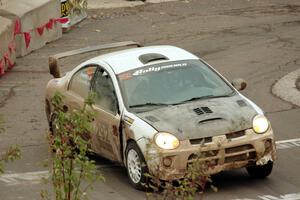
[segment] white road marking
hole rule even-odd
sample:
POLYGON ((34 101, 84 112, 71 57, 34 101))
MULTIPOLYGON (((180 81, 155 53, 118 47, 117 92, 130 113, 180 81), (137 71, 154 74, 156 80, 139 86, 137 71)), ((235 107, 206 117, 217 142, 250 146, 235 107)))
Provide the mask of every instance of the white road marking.
POLYGON ((278 196, 267 195, 259 196, 256 198, 245 198, 233 199, 236 200, 300 200, 300 193, 289 193, 291 194, 286 194, 278 196))
POLYGON ((276 144, 277 149, 287 149, 296 147, 300 147, 300 138, 297 138, 293 139, 285 140, 277 141, 276 144))
MULTIPOLYGON (((37 184, 40 183, 43 178, 49 178, 50 174, 49 171, 37 171, 35 172, 28 172, 22 173, 6 174, 0 175, 0 182, 3 182, 8 185, 16 185, 21 184, 25 182, 29 182, 33 184, 37 184)), ((99 170, 107 168, 119 167, 119 165, 113 164, 107 164, 103 165, 98 165, 98 168, 99 170)))
POLYGON ((296 105, 300 106, 300 95, 299 90, 297 90, 295 82, 300 75, 300 69, 296 69, 298 70, 291 72, 283 77, 278 81, 276 83, 272 88, 272 93, 281 98, 296 105))
MULTIPOLYGON (((49 176, 49 171, 38 171, 36 172, 17 173, 13 174, 6 174, 0 175, 0 182, 4 182, 8 185, 16 185, 28 181, 32 183, 40 183, 41 179, 44 178, 48 178, 49 176)), ((277 141, 276 143, 277 149, 285 149, 297 147, 300 147, 300 138, 296 138, 294 139, 285 140, 277 141)), ((300 200, 300 193, 296 193, 298 194, 288 194, 283 196, 289 198, 279 198, 268 195, 264 196, 259 196, 259 200, 300 200), (298 197, 296 198, 293 197, 298 197)), ((99 164, 98 169, 109 168, 119 166, 115 164, 103 164, 105 165, 100 165, 99 164)), ((246 198, 241 200, 251 200, 253 199, 249 199, 246 198)))
POLYGON ((22 173, 8 174, 4 174, 0 176, 0 180, 8 185, 15 185, 20 184, 23 182, 28 182, 28 181, 32 183, 41 183, 39 182, 43 179, 41 178, 48 178, 49 176, 49 171, 39 171, 37 172, 30 172, 22 173))

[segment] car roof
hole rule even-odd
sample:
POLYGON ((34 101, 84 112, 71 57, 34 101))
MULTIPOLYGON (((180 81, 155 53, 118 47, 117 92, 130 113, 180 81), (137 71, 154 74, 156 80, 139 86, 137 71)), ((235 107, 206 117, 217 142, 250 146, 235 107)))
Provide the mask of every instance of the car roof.
POLYGON ((100 61, 103 61, 110 65, 110 66, 117 75, 126 71, 137 69, 148 65, 166 62, 182 60, 199 59, 198 57, 192 54, 187 51, 177 47, 173 46, 163 45, 158 46, 152 46, 135 48, 118 51, 111 53, 106 54, 95 57, 87 61, 89 63, 100 64, 100 61), (141 62, 144 60, 138 59, 143 55, 147 56, 148 55, 160 55, 168 59, 164 59, 148 62, 149 63, 141 62))

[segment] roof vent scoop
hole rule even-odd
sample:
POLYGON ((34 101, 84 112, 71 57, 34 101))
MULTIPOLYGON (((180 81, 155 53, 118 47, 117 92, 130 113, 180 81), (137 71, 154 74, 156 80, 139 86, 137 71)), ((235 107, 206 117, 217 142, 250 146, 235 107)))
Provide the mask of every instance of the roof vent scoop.
POLYGON ((144 54, 140 56, 139 55, 139 60, 144 64, 146 64, 150 62, 162 60, 170 60, 167 57, 161 54, 154 53, 150 53, 148 54, 144 54))

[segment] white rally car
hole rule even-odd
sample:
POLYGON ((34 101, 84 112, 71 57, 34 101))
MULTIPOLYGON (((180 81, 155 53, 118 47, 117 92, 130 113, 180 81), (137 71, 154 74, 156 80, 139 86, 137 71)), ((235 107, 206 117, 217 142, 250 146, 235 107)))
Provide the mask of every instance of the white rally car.
POLYGON ((94 122, 95 131, 90 134, 92 151, 102 156, 125 165, 131 183, 138 189, 143 188, 146 172, 155 173, 154 169, 148 163, 146 152, 149 141, 161 154, 159 158, 161 169, 159 176, 162 180, 181 179, 185 174, 189 163, 193 162, 198 151, 204 154, 203 160, 214 161, 214 166, 208 172, 212 174, 225 170, 245 167, 251 176, 259 178, 267 177, 271 172, 276 155, 273 133, 270 123, 260 108, 237 91, 246 88, 246 83, 239 79, 230 83, 208 64, 198 57, 180 48, 172 46, 155 46, 143 47, 133 42, 122 42, 85 48, 63 53, 50 57, 50 72, 55 78, 49 81, 46 91, 46 111, 50 126, 52 119, 52 107, 49 102, 57 90, 65 96, 64 101, 65 107, 69 109, 80 108, 90 91, 96 93, 96 101, 93 109, 97 114, 94 122), (96 50, 110 49, 116 47, 128 47, 136 44, 138 47, 101 55, 86 61, 61 77, 58 62, 60 58, 96 50))

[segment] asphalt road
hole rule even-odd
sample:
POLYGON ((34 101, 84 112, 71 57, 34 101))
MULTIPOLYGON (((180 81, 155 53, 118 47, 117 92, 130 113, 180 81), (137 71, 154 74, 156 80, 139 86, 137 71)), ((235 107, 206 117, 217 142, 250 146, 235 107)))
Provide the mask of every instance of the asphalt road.
MULTIPOLYGON (((169 44, 184 48, 203 58, 212 65, 230 80, 236 77, 241 77, 247 80, 248 86, 243 93, 265 110, 271 122, 278 141, 291 139, 300 138, 300 108, 283 101, 271 94, 271 87, 279 78, 300 67, 300 0, 200 0, 147 5, 139 7, 89 11, 89 14, 94 17, 86 20, 77 27, 57 41, 50 44, 17 61, 17 66, 9 73, 0 80, 0 113, 4 116, 6 123, 6 133, 0 136, 0 152, 11 144, 19 144, 23 154, 22 159, 8 166, 5 174, 0 177, 0 200, 7 200, 25 199, 29 200, 40 199, 39 194, 40 189, 46 187, 40 182, 40 178, 46 174, 47 168, 42 167, 41 162, 49 156, 46 138, 47 125, 44 110, 44 89, 47 82, 51 77, 48 72, 47 59, 49 55, 63 51, 90 45, 107 43, 126 40, 133 40, 141 42, 146 45, 161 44, 169 44)), ((214 183, 218 188, 219 192, 206 191, 204 198, 211 199, 300 200, 300 194, 300 141, 289 144, 278 150, 279 157, 275 165, 272 175, 264 180, 254 180, 249 178, 245 170, 238 170, 223 172, 213 177, 214 183)), ((96 183, 94 192, 90 195, 96 199, 145 199, 145 194, 135 190, 130 186, 124 169, 102 158, 96 158, 99 168, 107 179, 106 183, 96 183)), ((67 60, 63 63, 64 69, 68 69, 88 56, 82 56, 67 60)))

